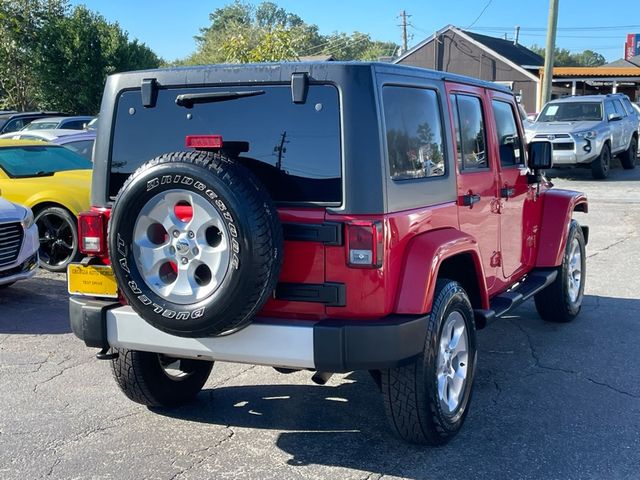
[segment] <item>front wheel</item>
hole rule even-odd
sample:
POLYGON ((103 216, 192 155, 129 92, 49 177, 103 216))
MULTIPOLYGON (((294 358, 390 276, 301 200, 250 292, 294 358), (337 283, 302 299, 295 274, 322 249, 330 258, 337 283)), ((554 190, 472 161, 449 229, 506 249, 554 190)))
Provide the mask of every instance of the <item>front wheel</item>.
POLYGON ((381 388, 388 418, 392 428, 399 437, 406 441, 419 444, 440 445, 449 441, 461 428, 469 408, 476 363, 476 339, 472 306, 466 293, 458 282, 440 278, 437 283, 423 351, 408 365, 381 371, 381 388))
POLYGON ((118 356, 112 362, 113 375, 118 385, 122 391, 130 400, 151 407, 176 407, 184 404, 194 399, 207 381, 213 366, 213 361, 185 359, 180 359, 157 353, 136 351, 125 349, 114 349, 118 356))
POLYGON ((535 295, 535 306, 540 316, 546 321, 560 323, 570 322, 578 315, 583 301, 586 272, 585 242, 583 233, 577 221, 571 220, 568 237, 562 264, 557 268, 558 274, 553 283, 543 290, 535 295))
POLYGON ((620 156, 620 160, 622 165, 624 169, 634 169, 636 163, 638 146, 638 142, 637 137, 633 136, 630 142, 629 148, 620 156))
POLYGON ((595 179, 606 179, 609 175, 611 160, 611 153, 609 145, 605 143, 600 154, 591 164, 592 174, 595 179))

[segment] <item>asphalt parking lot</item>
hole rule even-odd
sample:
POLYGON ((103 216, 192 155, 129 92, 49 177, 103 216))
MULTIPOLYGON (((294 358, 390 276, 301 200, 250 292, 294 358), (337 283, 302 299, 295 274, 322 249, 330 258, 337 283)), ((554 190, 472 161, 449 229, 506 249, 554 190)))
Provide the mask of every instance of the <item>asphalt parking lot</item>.
POLYGON ((176 410, 151 411, 127 400, 111 379, 110 364, 95 360, 93 350, 86 347, 70 333, 67 317, 66 281, 63 275, 44 274, 0 292, 0 479, 63 478, 145 478, 168 479, 207 478, 427 479, 444 478, 636 478, 640 477, 640 284, 637 273, 640 261, 640 168, 630 172, 617 168, 606 182, 592 181, 588 170, 566 172, 554 181, 558 187, 584 190, 590 199, 590 213, 577 219, 590 225, 586 295, 583 311, 575 322, 566 325, 546 324, 537 316, 532 301, 521 307, 514 316, 494 322, 479 334, 479 362, 472 408, 462 433, 444 448, 427 448, 405 445, 389 435, 381 398, 369 376, 363 372, 334 376, 326 387, 311 384, 309 371, 282 375, 267 367, 219 363, 196 403, 176 410))

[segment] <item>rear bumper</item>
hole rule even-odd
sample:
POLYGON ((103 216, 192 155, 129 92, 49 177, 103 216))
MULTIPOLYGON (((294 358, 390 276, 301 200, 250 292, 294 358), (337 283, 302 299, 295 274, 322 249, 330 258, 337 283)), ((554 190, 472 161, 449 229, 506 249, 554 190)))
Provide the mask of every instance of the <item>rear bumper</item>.
POLYGON ((422 351, 428 322, 428 316, 394 316, 379 320, 354 322, 347 320, 299 321, 287 319, 258 318, 249 326, 229 336, 197 338, 188 338, 171 335, 154 328, 127 306, 121 306, 117 303, 78 297, 70 297, 70 321, 73 332, 88 346, 100 348, 112 347, 161 353, 179 357, 203 359, 293 368, 305 368, 328 372, 345 372, 354 370, 391 368, 406 363, 422 351))

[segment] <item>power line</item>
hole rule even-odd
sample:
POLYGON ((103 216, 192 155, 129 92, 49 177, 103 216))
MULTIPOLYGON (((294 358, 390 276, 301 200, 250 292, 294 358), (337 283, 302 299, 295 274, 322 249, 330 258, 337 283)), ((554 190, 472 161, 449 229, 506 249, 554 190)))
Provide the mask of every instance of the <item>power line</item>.
MULTIPOLYGON (((640 29, 640 23, 635 25, 600 26, 571 27, 561 27, 556 30, 560 31, 582 31, 605 30, 637 29, 640 29)), ((503 30, 511 31, 514 26, 483 26, 479 27, 475 27, 474 30, 494 30, 505 31, 503 30)), ((546 31, 546 27, 521 27, 521 30, 526 31, 546 31)), ((466 27, 468 30, 470 27, 466 27)))
POLYGON ((469 26, 465 27, 465 29, 468 29, 472 27, 480 19, 492 2, 492 0, 489 0, 478 16, 476 18, 469 26))

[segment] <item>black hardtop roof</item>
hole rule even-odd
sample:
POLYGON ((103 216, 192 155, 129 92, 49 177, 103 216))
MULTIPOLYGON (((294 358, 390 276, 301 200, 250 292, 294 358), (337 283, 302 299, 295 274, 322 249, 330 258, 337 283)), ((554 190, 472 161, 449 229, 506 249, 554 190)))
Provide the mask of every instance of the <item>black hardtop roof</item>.
POLYGON ((380 62, 333 61, 331 62, 292 62, 241 64, 219 64, 183 67, 172 67, 121 73, 110 76, 111 81, 119 83, 124 88, 139 87, 141 80, 156 78, 161 85, 195 85, 217 83, 240 83, 289 82, 293 73, 307 73, 315 81, 335 80, 336 77, 352 73, 367 74, 378 73, 426 78, 437 80, 443 80, 477 86, 512 93, 507 87, 493 83, 465 76, 413 66, 380 62))

